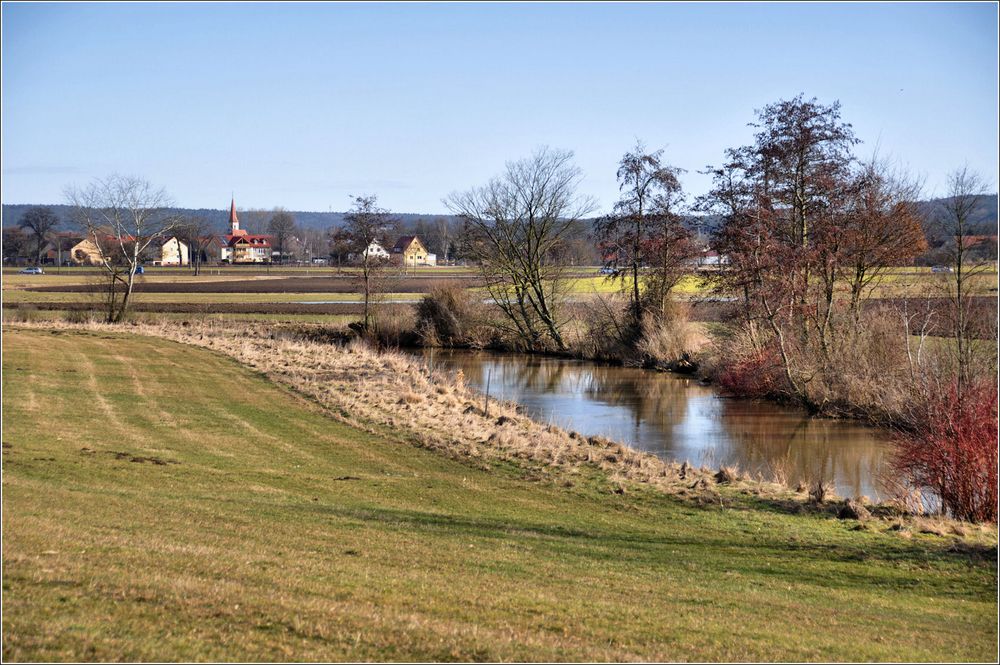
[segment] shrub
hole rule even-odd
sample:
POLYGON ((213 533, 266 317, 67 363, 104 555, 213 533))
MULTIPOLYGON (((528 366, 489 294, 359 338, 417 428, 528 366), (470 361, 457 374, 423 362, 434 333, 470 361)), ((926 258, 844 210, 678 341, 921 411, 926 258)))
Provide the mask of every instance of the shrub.
POLYGON ((997 440, 998 434, 997 385, 995 379, 978 381, 960 389, 955 381, 945 390, 927 394, 921 406, 921 413, 913 428, 897 436, 893 467, 905 475, 918 487, 929 489, 936 493, 946 511, 956 518, 976 522, 997 522, 998 478, 997 473, 998 455, 997 440))
POLYGON ((419 342, 413 308, 401 308, 384 311, 377 317, 375 325, 368 331, 361 331, 366 336, 376 342, 380 348, 395 348, 411 346, 416 346, 419 342))
POLYGON ((762 349, 743 349, 742 353, 730 355, 728 363, 720 369, 715 379, 721 390, 730 395, 747 398, 761 398, 778 396, 785 392, 787 387, 781 372, 780 359, 777 350, 770 346, 762 349))
POLYGON ((416 329, 424 346, 479 346, 484 344, 483 323, 485 318, 484 305, 478 300, 476 295, 458 284, 446 284, 433 288, 416 307, 416 329))
POLYGON ((575 343, 576 350, 582 357, 595 360, 619 362, 626 364, 640 364, 634 347, 640 332, 630 321, 630 317, 627 312, 628 304, 619 294, 611 294, 606 296, 596 295, 591 304, 579 313, 582 320, 583 333, 575 343))
POLYGON ((40 319, 38 309, 35 305, 28 303, 20 303, 15 306, 3 309, 3 318, 4 322, 22 322, 29 323, 40 319))
POLYGON ((63 318, 67 323, 76 324, 85 324, 93 322, 96 319, 94 311, 82 309, 71 309, 66 311, 63 318))
POLYGON ((697 350, 702 341, 695 326, 690 323, 690 307, 687 303, 677 302, 670 302, 666 312, 660 317, 648 313, 643 316, 640 328, 641 335, 636 345, 636 349, 647 361, 660 366, 675 366, 683 362, 688 362, 691 355, 697 350))

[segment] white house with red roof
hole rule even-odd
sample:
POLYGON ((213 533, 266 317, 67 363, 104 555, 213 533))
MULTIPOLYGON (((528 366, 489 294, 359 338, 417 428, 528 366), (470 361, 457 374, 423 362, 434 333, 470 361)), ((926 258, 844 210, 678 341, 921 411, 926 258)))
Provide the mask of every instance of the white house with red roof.
POLYGON ((272 256, 272 236, 251 234, 240 228, 234 198, 232 199, 229 219, 230 233, 220 237, 221 250, 220 257, 221 261, 237 264, 270 263, 272 256))

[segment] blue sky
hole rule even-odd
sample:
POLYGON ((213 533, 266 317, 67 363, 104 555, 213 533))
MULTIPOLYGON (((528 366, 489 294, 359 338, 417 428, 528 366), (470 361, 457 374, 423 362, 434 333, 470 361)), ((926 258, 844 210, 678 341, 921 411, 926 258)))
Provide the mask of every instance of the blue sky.
POLYGON ((754 109, 801 92, 827 102, 839 99, 867 154, 876 147, 925 178, 929 195, 942 194, 946 172, 965 163, 997 182, 997 4, 427 4, 163 4, 159 5, 4 3, 2 11, 2 199, 4 203, 61 203, 64 187, 116 172, 140 175, 165 188, 180 206, 223 208, 234 191, 239 206, 327 211, 348 208, 350 194, 377 193, 382 204, 399 212, 444 212, 442 197, 484 182, 509 160, 523 157, 542 144, 574 150, 585 175, 583 190, 608 210, 616 196, 615 168, 620 155, 640 137, 651 147, 666 147, 666 161, 688 170, 682 181, 692 198, 708 189, 704 166, 720 162, 725 148, 749 142, 754 109))

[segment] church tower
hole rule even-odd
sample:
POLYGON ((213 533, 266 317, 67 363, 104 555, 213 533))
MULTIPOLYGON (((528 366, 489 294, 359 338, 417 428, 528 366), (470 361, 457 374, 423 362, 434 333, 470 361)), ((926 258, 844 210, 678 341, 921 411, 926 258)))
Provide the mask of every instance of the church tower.
POLYGON ((245 231, 240 230, 239 226, 239 222, 235 206, 234 196, 231 202, 231 207, 229 219, 230 229, 230 235, 236 236, 237 235, 246 235, 245 231))

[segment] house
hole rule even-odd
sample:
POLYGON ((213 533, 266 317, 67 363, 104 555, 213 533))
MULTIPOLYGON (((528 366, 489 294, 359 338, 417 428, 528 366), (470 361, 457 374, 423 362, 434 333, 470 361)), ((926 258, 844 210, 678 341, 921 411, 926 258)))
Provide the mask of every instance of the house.
MULTIPOLYGON (((378 241, 372 241, 366 249, 362 252, 362 256, 366 257, 370 257, 374 259, 387 259, 391 256, 378 241)), ((356 258, 353 254, 348 258, 351 259, 356 258)))
POLYGON ((153 262, 163 266, 186 266, 190 263, 188 245, 176 237, 172 237, 163 242, 160 248, 160 257, 159 262, 153 262))
POLYGON ((697 263, 699 267, 704 266, 717 267, 729 264, 729 257, 725 255, 721 255, 715 250, 707 249, 709 250, 704 251, 698 256, 697 263))
POLYGON ((230 233, 224 236, 220 236, 220 261, 235 264, 270 263, 272 255, 271 236, 250 234, 245 230, 240 228, 235 206, 234 197, 231 206, 229 222, 230 226, 230 233))
POLYGON ((81 240, 69 248, 69 260, 76 265, 94 266, 102 264, 101 252, 94 240, 88 237, 81 240))
POLYGON ((436 265, 436 256, 430 255, 418 236, 401 236, 393 247, 391 253, 391 260, 394 264, 409 267, 414 267, 420 265, 436 265), (431 256, 435 258, 433 264, 430 259, 431 256))

